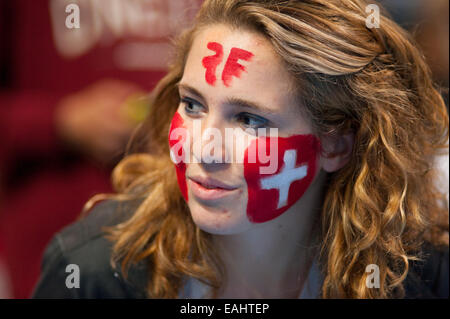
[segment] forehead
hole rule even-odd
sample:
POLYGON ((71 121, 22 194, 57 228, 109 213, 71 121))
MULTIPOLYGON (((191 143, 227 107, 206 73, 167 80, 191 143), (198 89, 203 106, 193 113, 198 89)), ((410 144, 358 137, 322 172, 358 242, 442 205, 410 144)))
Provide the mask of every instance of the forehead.
POLYGON ((206 27, 197 33, 188 56, 182 81, 196 87, 200 91, 206 94, 210 93, 217 98, 224 94, 242 97, 266 104, 273 103, 279 105, 291 104, 294 97, 288 94, 292 85, 292 79, 274 50, 270 42, 262 36, 254 32, 232 29, 225 25, 216 25, 206 27), (234 47, 249 52, 253 55, 248 61, 241 59, 236 61, 246 69, 238 77, 233 76, 229 86, 223 85, 222 76, 230 52, 234 47), (221 45, 223 49, 223 56, 215 71, 216 81, 214 85, 208 84, 205 78, 206 69, 202 63, 203 58, 217 54, 208 48, 209 42, 215 42, 221 45))

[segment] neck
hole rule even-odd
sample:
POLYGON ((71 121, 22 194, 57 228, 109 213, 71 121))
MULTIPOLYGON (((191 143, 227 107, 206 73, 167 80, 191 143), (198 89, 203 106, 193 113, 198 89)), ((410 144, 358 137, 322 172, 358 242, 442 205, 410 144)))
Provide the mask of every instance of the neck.
POLYGON ((318 225, 319 216, 323 201, 322 191, 326 175, 321 173, 300 200, 282 215, 271 221, 262 224, 258 227, 250 231, 232 235, 213 235, 213 241, 226 268, 226 276, 223 289, 220 296, 224 298, 296 298, 300 293, 310 268, 313 259, 317 253, 318 225))

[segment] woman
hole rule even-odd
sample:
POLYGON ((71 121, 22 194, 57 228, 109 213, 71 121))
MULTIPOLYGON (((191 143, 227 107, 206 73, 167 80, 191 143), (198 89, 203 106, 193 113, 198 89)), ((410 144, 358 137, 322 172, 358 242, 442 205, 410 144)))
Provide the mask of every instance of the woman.
POLYGON ((134 137, 130 153, 115 169, 112 178, 118 194, 98 206, 84 219, 65 230, 50 244, 44 257, 43 275, 35 291, 35 297, 126 297, 175 298, 179 297, 256 298, 367 298, 440 297, 448 295, 448 284, 442 281, 448 271, 448 208, 435 184, 434 157, 448 147, 448 116, 443 100, 431 81, 429 70, 411 38, 385 15, 381 15, 378 28, 367 28, 366 2, 357 0, 339 1, 267 1, 211 0, 204 3, 193 27, 180 35, 171 69, 153 93, 149 116, 134 137), (70 289, 65 266, 77 264, 81 275, 78 289, 70 289))

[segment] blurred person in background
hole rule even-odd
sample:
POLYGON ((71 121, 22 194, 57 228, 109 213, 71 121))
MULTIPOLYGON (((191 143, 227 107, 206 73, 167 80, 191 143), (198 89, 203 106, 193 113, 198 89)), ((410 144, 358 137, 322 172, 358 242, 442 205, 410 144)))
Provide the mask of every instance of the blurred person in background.
POLYGON ((391 0, 383 0, 379 1, 389 10, 396 22, 412 33, 423 51, 427 62, 432 70, 433 78, 437 85, 441 86, 441 92, 448 108, 449 67, 449 0, 433 0, 429 1, 421 0, 411 0, 407 1, 391 0))
MULTIPOLYGON (((434 1, 423 2, 423 8, 420 12, 416 37, 423 50, 431 69, 436 83, 442 87, 441 92, 448 109, 449 105, 449 14, 449 0, 432 0, 434 1)), ((437 158, 437 165, 441 168, 443 173, 440 180, 438 181, 447 194, 447 204, 449 201, 449 156, 442 156, 437 158)))
POLYGON ((432 70, 436 82, 444 88, 442 93, 448 108, 449 96, 448 92, 449 82, 449 0, 434 0, 432 1, 428 1, 421 12, 419 28, 416 36, 423 49, 428 62, 432 70))
MULTIPOLYGON (((436 86, 443 98, 448 110, 449 102, 449 0, 430 0, 432 1, 418 0, 403 1, 395 0, 382 0, 381 2, 386 8, 397 22, 412 34, 421 48, 428 64, 432 72, 433 80, 436 86)), ((447 207, 449 200, 449 158, 448 153, 436 158, 436 166, 439 167, 442 173, 436 181, 440 188, 447 195, 447 207)))
POLYGON ((164 74, 170 37, 191 20, 201 2, 197 0, 184 1, 142 0, 125 1, 93 0, 68 1, 64 0, 14 1, 0 0, 0 83, 0 266, 0 297, 28 298, 38 277, 43 249, 54 233, 76 219, 87 199, 95 193, 111 191, 109 178, 110 170, 120 157, 126 141, 145 113, 145 96, 164 74), (72 28, 76 13, 70 4, 78 4, 81 28, 72 28))

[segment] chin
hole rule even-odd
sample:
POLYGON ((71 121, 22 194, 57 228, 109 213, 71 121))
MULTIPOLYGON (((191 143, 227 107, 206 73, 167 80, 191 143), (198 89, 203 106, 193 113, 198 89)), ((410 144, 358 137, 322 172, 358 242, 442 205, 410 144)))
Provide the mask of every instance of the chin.
POLYGON ((202 230, 208 233, 218 235, 228 235, 237 234, 246 231, 251 225, 247 218, 245 211, 241 211, 222 208, 205 206, 192 200, 191 200, 188 206, 190 210, 191 216, 195 224, 202 230))

